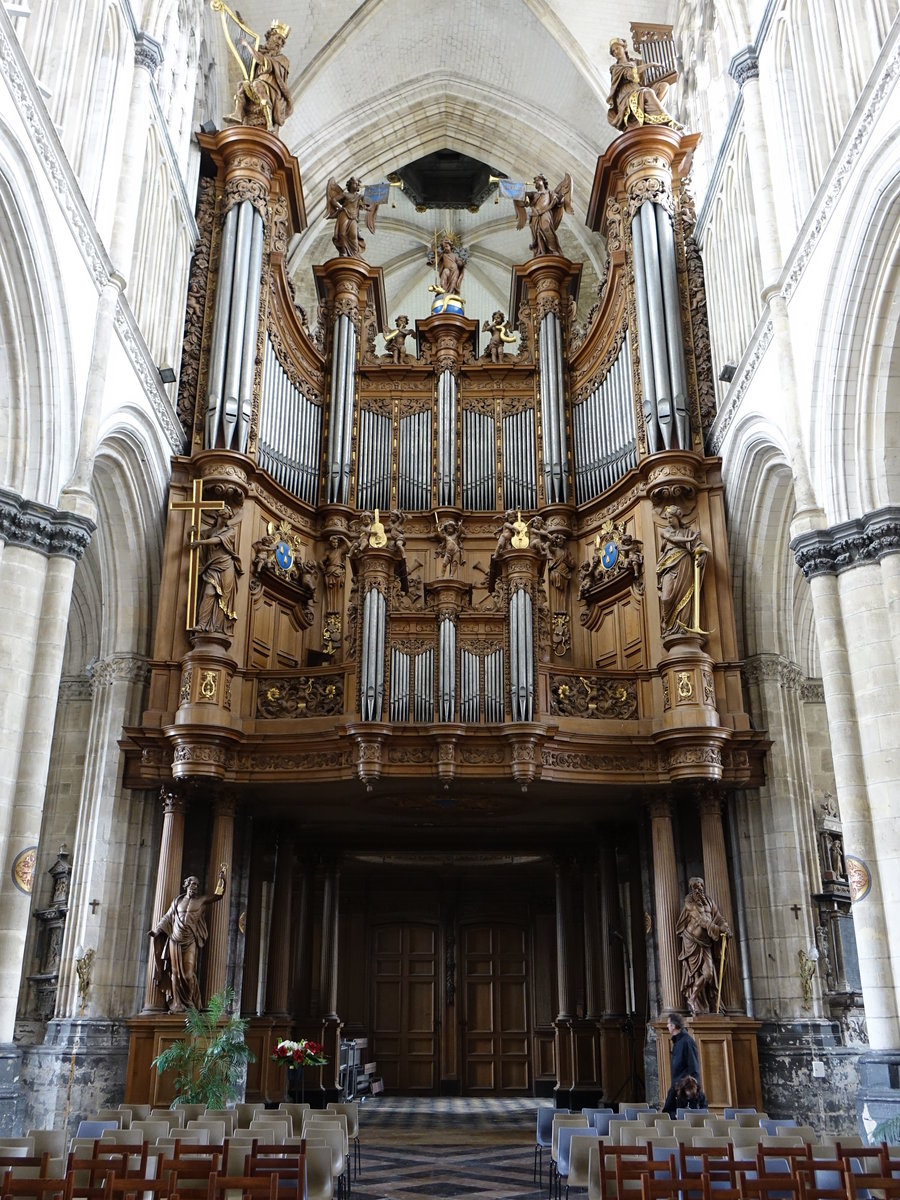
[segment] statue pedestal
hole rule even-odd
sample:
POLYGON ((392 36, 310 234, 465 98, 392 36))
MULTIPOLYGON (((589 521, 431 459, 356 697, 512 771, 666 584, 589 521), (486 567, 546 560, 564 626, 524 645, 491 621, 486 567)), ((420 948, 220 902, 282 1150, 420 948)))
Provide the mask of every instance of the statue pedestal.
MULTIPOLYGON (((756 1035, 762 1023, 743 1016, 694 1016, 686 1024, 687 1031, 697 1043, 700 1061, 701 1083, 710 1111, 719 1111, 727 1107, 763 1107, 756 1035)), ((666 1022, 662 1020, 653 1023, 657 1033, 657 1059, 659 1075, 660 1101, 664 1101, 670 1084, 670 1039, 666 1030, 666 1022)))

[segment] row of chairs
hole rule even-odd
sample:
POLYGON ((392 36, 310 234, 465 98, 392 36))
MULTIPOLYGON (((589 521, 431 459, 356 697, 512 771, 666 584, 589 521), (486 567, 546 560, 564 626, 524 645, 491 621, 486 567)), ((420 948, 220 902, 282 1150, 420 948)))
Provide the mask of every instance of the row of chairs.
POLYGON ((43 1156, 40 1176, 22 1177, 10 1169, 1 1172, 0 1197, 46 1200, 58 1195, 68 1200, 104 1200, 133 1197, 137 1200, 227 1200, 234 1200, 234 1192, 265 1200, 295 1200, 304 1196, 309 1200, 334 1200, 333 1157, 327 1144, 316 1145, 313 1138, 288 1146, 239 1145, 203 1146, 184 1144, 178 1139, 171 1155, 153 1156, 144 1145, 139 1154, 131 1154, 129 1149, 96 1140, 86 1154, 80 1150, 69 1153, 64 1168, 54 1176, 46 1173, 48 1155, 43 1156), (257 1180, 245 1189, 243 1180, 257 1180))
POLYGON ((792 1147, 789 1152, 759 1148, 754 1158, 737 1159, 730 1149, 704 1149, 697 1155, 681 1144, 677 1158, 671 1150, 667 1156, 633 1147, 613 1147, 598 1140, 588 1148, 586 1182, 589 1200, 625 1200, 629 1193, 644 1200, 872 1200, 876 1195, 883 1200, 900 1198, 900 1161, 888 1146, 842 1149, 839 1145, 831 1158, 814 1157, 809 1147, 792 1147))

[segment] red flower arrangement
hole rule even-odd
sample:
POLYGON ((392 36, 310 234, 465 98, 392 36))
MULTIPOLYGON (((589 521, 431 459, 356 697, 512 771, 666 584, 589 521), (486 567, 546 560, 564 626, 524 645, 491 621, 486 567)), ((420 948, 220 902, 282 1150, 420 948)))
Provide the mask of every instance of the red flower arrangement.
POLYGON ((309 1067, 327 1065, 328 1059, 321 1044, 307 1039, 302 1038, 298 1041, 284 1039, 277 1044, 271 1057, 273 1061, 283 1063, 287 1066, 309 1067))

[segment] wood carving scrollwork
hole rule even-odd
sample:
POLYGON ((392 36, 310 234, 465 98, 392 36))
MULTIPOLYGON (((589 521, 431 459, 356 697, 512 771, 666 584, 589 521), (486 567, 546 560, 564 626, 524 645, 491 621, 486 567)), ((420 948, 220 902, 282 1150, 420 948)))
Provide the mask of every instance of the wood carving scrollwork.
POLYGON ((631 679, 561 675, 550 676, 551 713, 557 715, 601 719, 633 720, 638 718, 638 693, 636 680, 631 679))
POLYGON ((333 715, 343 712, 344 680, 342 675, 294 677, 270 677, 260 678, 257 690, 256 718, 265 720, 284 719, 298 719, 333 715))
POLYGON ((244 178, 234 178, 227 183, 224 191, 222 208, 220 214, 222 220, 232 208, 242 203, 246 200, 260 213, 265 226, 268 226, 270 214, 267 192, 263 185, 255 180, 244 178))
POLYGON ((190 269, 177 402, 177 415, 186 436, 190 436, 194 422, 203 335, 204 317, 209 279, 210 256, 216 197, 215 180, 202 177, 198 183, 198 195, 196 215, 199 236, 190 269))

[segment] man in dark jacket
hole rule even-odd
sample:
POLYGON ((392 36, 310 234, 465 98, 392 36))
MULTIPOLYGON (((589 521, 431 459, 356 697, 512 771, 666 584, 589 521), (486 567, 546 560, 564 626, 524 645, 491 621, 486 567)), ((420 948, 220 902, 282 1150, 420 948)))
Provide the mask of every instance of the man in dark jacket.
POLYGON ((685 1030, 683 1018, 677 1013, 671 1013, 667 1021, 667 1028, 672 1040, 672 1052, 670 1077, 672 1082, 663 1107, 664 1112, 674 1115, 677 1104, 676 1094, 678 1087, 686 1076, 691 1076, 700 1082, 700 1068, 698 1051, 695 1041, 685 1030))

